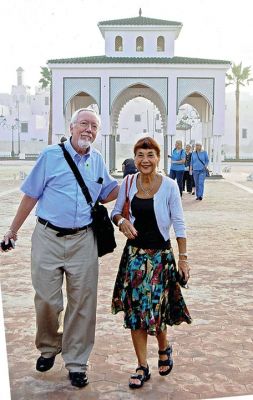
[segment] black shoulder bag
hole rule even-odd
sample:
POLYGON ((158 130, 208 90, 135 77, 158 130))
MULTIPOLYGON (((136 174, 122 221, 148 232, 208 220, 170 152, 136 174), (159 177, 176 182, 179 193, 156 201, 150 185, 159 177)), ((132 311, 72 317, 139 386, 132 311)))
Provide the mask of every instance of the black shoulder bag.
POLYGON ((81 188, 82 192, 91 208, 91 214, 93 219, 92 226, 95 235, 97 240, 98 256, 101 257, 106 254, 113 252, 116 247, 114 232, 114 228, 110 218, 106 207, 96 201, 94 205, 91 196, 87 187, 77 167, 72 158, 66 149, 63 143, 58 145, 62 148, 65 158, 73 172, 78 183, 81 188))
POLYGON ((197 151, 196 150, 197 156, 199 160, 204 166, 207 178, 208 177, 210 176, 210 172, 208 168, 205 166, 204 162, 200 159, 197 151))

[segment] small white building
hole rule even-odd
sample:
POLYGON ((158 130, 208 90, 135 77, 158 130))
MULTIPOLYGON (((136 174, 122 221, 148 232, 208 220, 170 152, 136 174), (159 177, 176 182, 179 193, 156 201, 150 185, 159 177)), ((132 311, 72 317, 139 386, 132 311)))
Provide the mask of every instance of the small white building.
POLYGON ((47 145, 48 139, 49 100, 50 96, 48 89, 35 88, 35 94, 30 94, 30 87, 24 84, 23 73, 24 71, 20 66, 17 70, 17 85, 12 85, 11 94, 0 93, 0 155, 3 154, 13 153, 17 156, 27 153, 38 153, 47 145))
MULTIPOLYGON (((193 107, 197 112, 201 126, 201 135, 204 146, 213 159, 213 172, 219 174, 221 170, 221 144, 224 133, 225 105, 225 75, 230 66, 230 61, 182 57, 174 55, 175 43, 182 28, 182 23, 173 21, 143 17, 140 12, 138 17, 98 22, 98 26, 105 40, 105 55, 75 58, 53 59, 48 61, 48 65, 52 72, 53 104, 53 133, 57 142, 59 137, 67 132, 72 113, 78 108, 96 104, 99 110, 102 122, 101 137, 101 150, 111 172, 117 168, 116 161, 118 157, 116 144, 119 133, 119 123, 120 115, 125 105, 133 99, 141 97, 151 101, 160 114, 165 172, 168 168, 167 156, 174 144, 176 135, 177 117, 180 107, 187 104, 193 107)), ((152 135, 152 131, 147 132, 152 135)))
MULTIPOLYGON (((240 159, 253 159, 253 120, 252 116, 253 112, 253 95, 249 93, 241 91, 240 94, 239 117, 239 131, 240 159)), ((222 139, 222 152, 225 158, 230 159, 235 159, 236 122, 236 110, 235 93, 233 92, 226 93, 226 98, 225 102, 226 106, 225 113, 225 133, 222 139)))

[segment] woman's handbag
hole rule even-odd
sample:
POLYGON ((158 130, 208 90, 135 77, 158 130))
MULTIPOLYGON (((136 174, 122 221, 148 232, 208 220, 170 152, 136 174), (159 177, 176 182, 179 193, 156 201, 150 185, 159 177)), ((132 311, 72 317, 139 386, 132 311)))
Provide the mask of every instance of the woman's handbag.
POLYGON ((134 175, 131 175, 129 188, 128 190, 129 176, 128 174, 126 179, 125 194, 125 200, 122 211, 122 215, 125 219, 129 220, 130 200, 129 197, 130 188, 131 188, 134 177, 134 175))
POLYGON ((98 201, 93 205, 92 199, 88 189, 77 167, 72 158, 68 152, 65 148, 63 143, 58 145, 62 148, 65 158, 73 172, 79 184, 88 204, 91 206, 91 213, 93 220, 92 224, 93 230, 97 240, 98 256, 101 257, 106 254, 113 252, 116 247, 116 243, 114 235, 114 228, 108 214, 107 208, 101 204, 98 203, 98 201))

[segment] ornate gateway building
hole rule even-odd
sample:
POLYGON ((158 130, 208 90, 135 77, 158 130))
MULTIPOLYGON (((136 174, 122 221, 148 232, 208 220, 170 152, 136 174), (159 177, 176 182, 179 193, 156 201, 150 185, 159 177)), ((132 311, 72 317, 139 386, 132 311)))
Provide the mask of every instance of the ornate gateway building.
POLYGON ((182 23, 172 21, 143 17, 140 10, 138 17, 105 21, 98 22, 98 26, 105 41, 105 55, 64 59, 53 59, 48 61, 48 66, 52 70, 53 110, 53 134, 56 138, 66 133, 72 113, 77 109, 91 105, 96 105, 100 113, 102 122, 101 137, 101 151, 111 172, 116 169, 117 150, 116 141, 119 118, 122 108, 131 100, 137 97, 142 97, 150 100, 159 111, 161 123, 161 132, 163 136, 164 169, 167 173, 167 160, 175 139, 177 124, 177 116, 180 107, 185 104, 192 106, 197 111, 201 125, 203 145, 212 158, 213 164, 212 169, 214 174, 220 174, 221 162, 221 137, 224 133, 225 95, 225 75, 230 66, 230 62, 225 60, 204 59, 174 56, 174 46, 182 27, 182 23))

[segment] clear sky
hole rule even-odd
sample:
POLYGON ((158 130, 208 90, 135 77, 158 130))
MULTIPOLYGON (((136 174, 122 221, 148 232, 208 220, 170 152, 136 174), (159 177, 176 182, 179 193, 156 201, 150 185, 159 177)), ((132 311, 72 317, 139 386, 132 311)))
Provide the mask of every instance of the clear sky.
MULTIPOLYGON (((24 84, 31 86, 32 92, 40 77, 40 66, 46 65, 47 60, 53 58, 99 55, 104 54, 104 41, 96 24, 102 20, 132 17, 138 16, 139 7, 141 7, 143 16, 182 22, 183 28, 176 42, 175 55, 180 56, 222 59, 237 62, 243 61, 243 66, 252 66, 253 77, 253 17, 251 11, 252 0, 242 0, 238 2, 226 0, 1 0, 0 15, 0 61, 0 92, 10 92, 12 84, 16 84, 16 70, 20 65, 24 70, 24 84)), ((248 90, 253 94, 253 82, 248 90)))

